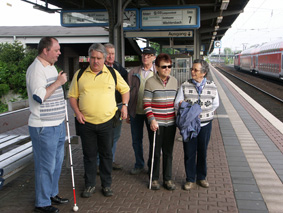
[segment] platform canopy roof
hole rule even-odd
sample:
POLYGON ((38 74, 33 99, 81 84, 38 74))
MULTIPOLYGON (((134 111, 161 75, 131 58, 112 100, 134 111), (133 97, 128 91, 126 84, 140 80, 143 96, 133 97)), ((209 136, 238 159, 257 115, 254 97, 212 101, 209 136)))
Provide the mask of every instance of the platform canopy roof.
MULTIPOLYGON (((214 47, 213 42, 216 40, 221 40, 227 30, 228 30, 239 15, 244 9, 249 0, 122 0, 122 4, 127 6, 125 8, 135 8, 139 9, 147 7, 162 7, 185 6, 196 6, 200 7, 200 26, 199 30, 200 40, 200 44, 204 45, 205 53, 211 53, 214 47)), ((40 8, 48 12, 55 12, 50 9, 49 5, 54 5, 59 8, 58 13, 60 9, 69 10, 76 10, 105 9, 108 7, 115 7, 118 1, 119 0, 43 0, 39 1, 21 0, 28 3, 46 5, 40 8)), ((174 38, 174 45, 193 45, 193 38, 190 39, 186 38, 174 38)), ((150 41, 156 42, 162 45, 170 45, 170 39, 166 38, 149 38, 150 41)))

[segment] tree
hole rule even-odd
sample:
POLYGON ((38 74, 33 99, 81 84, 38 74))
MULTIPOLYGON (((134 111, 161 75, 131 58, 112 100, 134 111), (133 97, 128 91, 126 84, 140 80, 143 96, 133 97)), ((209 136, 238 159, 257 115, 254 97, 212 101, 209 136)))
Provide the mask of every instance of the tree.
POLYGON ((224 53, 225 55, 229 55, 233 54, 233 50, 232 52, 231 48, 226 47, 225 49, 224 47, 224 53))
POLYGON ((19 41, 15 41, 13 44, 7 43, 1 43, 0 46, 0 97, 6 94, 10 90, 21 95, 23 99, 27 97, 26 85, 25 74, 26 76, 26 71, 29 66, 33 61, 37 54, 37 51, 34 49, 25 48, 19 41))

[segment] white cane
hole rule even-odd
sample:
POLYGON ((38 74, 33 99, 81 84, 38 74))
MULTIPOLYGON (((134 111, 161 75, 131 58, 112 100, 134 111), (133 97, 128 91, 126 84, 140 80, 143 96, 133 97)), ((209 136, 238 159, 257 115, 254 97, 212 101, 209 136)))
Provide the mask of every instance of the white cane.
POLYGON ((155 147, 156 135, 156 131, 154 131, 153 142, 152 157, 151 161, 151 165, 150 178, 149 189, 151 189, 152 181, 153 166, 154 160, 155 147))
POLYGON ((73 194, 74 202, 73 211, 78 211, 79 207, 77 206, 76 197, 75 187, 74 172, 73 167, 72 152, 71 143, 70 134, 69 121, 68 117, 67 102, 66 90, 65 85, 63 87, 65 103, 65 115, 66 119, 67 133, 69 149, 69 157, 71 170, 72 184, 73 190, 73 194))

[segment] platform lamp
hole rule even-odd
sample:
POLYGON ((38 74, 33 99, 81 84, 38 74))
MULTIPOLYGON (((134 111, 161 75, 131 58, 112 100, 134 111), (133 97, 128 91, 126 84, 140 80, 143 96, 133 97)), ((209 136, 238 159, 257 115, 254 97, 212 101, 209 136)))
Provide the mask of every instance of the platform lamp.
POLYGON ((56 11, 57 10, 53 10, 47 7, 46 7, 39 5, 35 5, 34 4, 33 9, 36 9, 44 12, 51 13, 55 13, 56 11))
POLYGON ((218 31, 219 30, 219 26, 216 25, 215 27, 215 31, 218 31))
POLYGON ((220 9, 222 10, 226 10, 229 4, 229 1, 231 0, 222 0, 222 3, 220 9))
POLYGON ((218 16, 216 22, 218 24, 222 22, 223 18, 223 16, 218 16))

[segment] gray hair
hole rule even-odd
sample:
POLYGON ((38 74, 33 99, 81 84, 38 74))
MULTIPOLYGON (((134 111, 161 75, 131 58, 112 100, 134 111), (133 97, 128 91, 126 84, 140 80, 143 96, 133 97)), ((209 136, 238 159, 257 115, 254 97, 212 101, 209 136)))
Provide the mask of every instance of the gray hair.
POLYGON ((114 48, 115 50, 115 46, 113 44, 109 43, 103 45, 105 46, 103 47, 108 48, 114 48))
POLYGON ((103 53, 105 60, 107 56, 107 52, 104 46, 105 45, 103 45, 99 43, 96 43, 92 44, 89 48, 88 52, 89 56, 91 56, 91 52, 93 51, 97 51, 102 53, 102 55, 103 53))
POLYGON ((210 70, 209 65, 205 60, 201 59, 195 59, 193 62, 193 64, 197 63, 201 64, 201 73, 206 73, 204 77, 206 77, 210 70))

